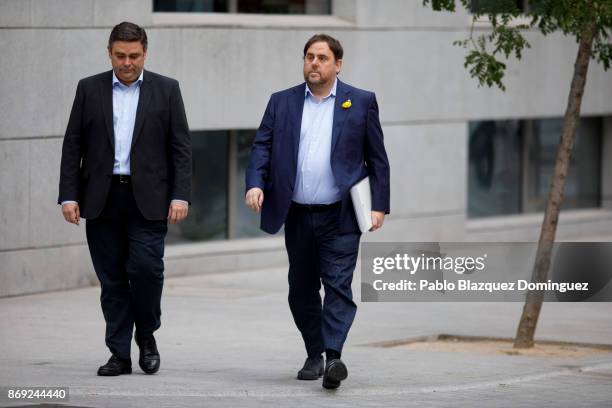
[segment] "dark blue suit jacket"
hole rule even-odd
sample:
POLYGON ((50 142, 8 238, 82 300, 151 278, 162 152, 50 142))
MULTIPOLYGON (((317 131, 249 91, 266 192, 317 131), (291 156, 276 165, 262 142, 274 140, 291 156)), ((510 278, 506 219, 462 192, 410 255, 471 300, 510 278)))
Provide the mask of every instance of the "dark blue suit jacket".
MULTIPOLYGON (((340 232, 359 231, 350 195, 350 187, 369 175, 372 194, 372 209, 389 213, 390 207, 390 177, 389 165, 383 141, 383 134, 379 120, 378 107, 374 93, 353 87, 338 80, 335 101, 332 133, 331 166, 333 174, 341 195, 340 232), (346 100, 351 100, 351 107, 346 109, 341 106, 346 100)), ((303 106, 305 98, 305 83, 273 94, 270 99, 253 143, 249 164, 246 171, 246 190, 255 187, 263 188, 264 193, 261 220, 261 229, 272 234, 278 232, 285 221, 290 207, 295 183, 303 106)))

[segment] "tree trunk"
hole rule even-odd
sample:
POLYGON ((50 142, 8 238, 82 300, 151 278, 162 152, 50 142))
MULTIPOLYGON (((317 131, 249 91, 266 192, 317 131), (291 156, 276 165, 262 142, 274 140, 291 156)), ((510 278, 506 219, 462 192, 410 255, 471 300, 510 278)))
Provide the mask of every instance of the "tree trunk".
MULTIPOLYGON (((565 113, 561 139, 558 151, 542 226, 531 281, 535 283, 546 282, 547 277, 551 262, 551 255, 554 242, 560 209, 563 198, 566 180, 577 126, 580 116, 580 109, 587 76, 588 67, 592 52, 592 46, 595 29, 595 22, 590 22, 585 25, 582 33, 572 79, 567 108, 565 113)), ((533 347, 535 330, 544 298, 545 291, 528 291, 514 343, 514 348, 526 348, 533 347)))

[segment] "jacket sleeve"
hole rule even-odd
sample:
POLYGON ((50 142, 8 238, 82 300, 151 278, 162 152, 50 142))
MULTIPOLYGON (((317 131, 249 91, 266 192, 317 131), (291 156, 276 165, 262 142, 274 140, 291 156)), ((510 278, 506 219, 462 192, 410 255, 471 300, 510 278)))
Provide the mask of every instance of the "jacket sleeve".
POLYGON ((256 133, 251 150, 249 161, 246 171, 245 180, 246 191, 252 188, 257 187, 264 189, 264 186, 269 176, 269 172, 272 149, 272 142, 275 116, 274 99, 272 96, 269 101, 260 125, 256 133))
POLYGON ((79 80, 69 119, 63 142, 60 170, 58 205, 65 201, 78 201, 79 195, 79 187, 81 160, 83 155, 82 142, 82 115, 84 100, 83 82, 79 80))
POLYGON ((170 110, 169 143, 172 171, 171 198, 191 202, 192 173, 192 152, 191 137, 186 117, 184 105, 181 94, 179 84, 175 81, 171 92, 170 101, 170 110))
POLYGON ((390 211, 390 169, 386 151, 384 145, 383 134, 379 119, 378 106, 374 92, 372 93, 367 113, 366 126, 365 159, 370 180, 370 186, 372 194, 372 210, 385 212, 387 215, 390 211))

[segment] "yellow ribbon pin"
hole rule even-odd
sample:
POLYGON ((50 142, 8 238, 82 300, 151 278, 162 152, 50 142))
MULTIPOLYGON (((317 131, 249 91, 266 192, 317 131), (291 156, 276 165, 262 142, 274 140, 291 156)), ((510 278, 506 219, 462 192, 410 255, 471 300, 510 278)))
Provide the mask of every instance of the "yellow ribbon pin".
POLYGON ((342 105, 341 105, 343 109, 349 109, 352 105, 352 103, 350 99, 342 103, 342 105))

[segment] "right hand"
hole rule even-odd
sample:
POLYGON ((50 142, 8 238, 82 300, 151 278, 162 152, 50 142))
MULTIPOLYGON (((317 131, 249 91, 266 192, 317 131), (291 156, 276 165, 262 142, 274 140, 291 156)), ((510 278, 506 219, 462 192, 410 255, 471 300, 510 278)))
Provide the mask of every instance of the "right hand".
POLYGON ((72 223, 79 226, 80 220, 80 212, 78 204, 74 203, 67 203, 62 206, 62 213, 64 217, 67 222, 72 223))
POLYGON ((245 197, 245 203, 249 208, 255 212, 259 213, 261 211, 261 207, 264 199, 264 193, 262 189, 257 187, 255 187, 248 190, 245 197))

